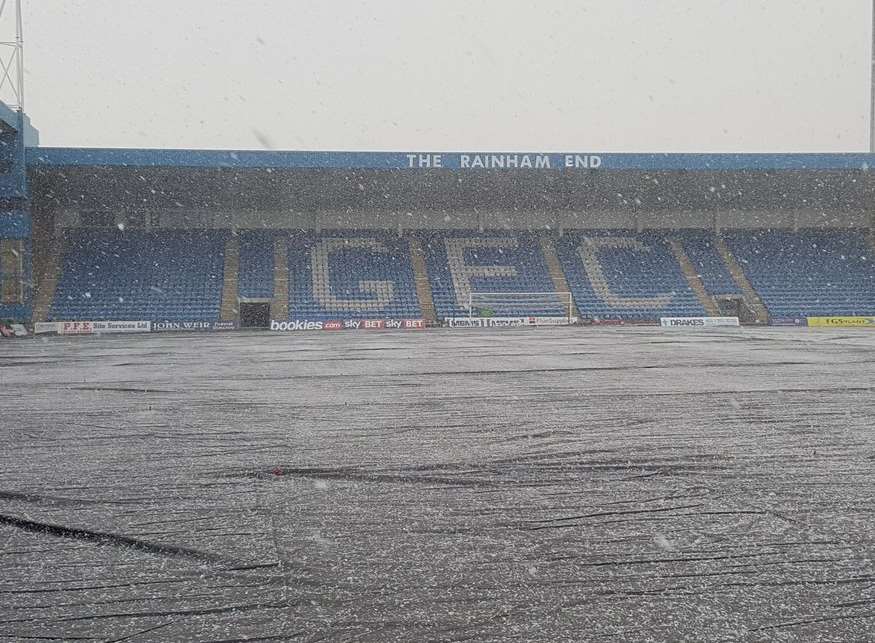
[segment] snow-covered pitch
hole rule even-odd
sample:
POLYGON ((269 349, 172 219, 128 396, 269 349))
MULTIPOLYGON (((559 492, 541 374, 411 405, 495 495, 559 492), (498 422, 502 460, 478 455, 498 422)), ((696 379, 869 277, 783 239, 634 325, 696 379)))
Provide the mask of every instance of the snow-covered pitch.
POLYGON ((0 345, 0 641, 44 637, 139 641, 228 640, 257 637, 310 641, 521 640, 868 640, 875 630, 875 333, 859 330, 775 329, 529 328, 516 330, 196 334, 87 337, 5 342, 0 345))

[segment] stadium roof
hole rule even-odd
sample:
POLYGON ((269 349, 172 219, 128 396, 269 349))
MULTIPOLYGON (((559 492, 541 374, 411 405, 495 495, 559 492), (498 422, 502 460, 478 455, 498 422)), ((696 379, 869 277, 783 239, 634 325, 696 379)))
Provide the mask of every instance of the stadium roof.
POLYGON ((319 211, 324 210, 398 211, 488 209, 508 211, 543 210, 589 211, 613 209, 641 211, 814 210, 827 212, 870 211, 875 197, 875 154, 743 154, 509 153, 329 152, 59 148, 32 147, 27 150, 32 202, 38 208, 72 208, 81 210, 154 209, 319 211))
POLYGON ((803 171, 868 170, 875 165, 875 154, 849 153, 762 154, 614 153, 574 152, 569 153, 413 152, 274 151, 151 149, 51 148, 34 147, 27 150, 28 166, 59 167, 83 166, 96 167, 207 168, 343 169, 443 169, 465 171, 514 169, 538 171, 555 170, 709 171, 771 171, 790 170, 803 171))

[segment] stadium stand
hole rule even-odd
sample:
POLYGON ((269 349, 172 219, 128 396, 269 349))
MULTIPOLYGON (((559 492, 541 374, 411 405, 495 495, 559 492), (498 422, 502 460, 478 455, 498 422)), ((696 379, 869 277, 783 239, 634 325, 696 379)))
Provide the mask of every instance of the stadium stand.
POLYGON ((603 320, 657 321, 660 316, 738 316, 742 323, 767 323, 772 317, 801 326, 799 317, 873 313, 873 230, 871 156, 855 154, 742 154, 720 155, 613 154, 582 156, 567 154, 509 155, 340 152, 48 148, 20 146, 3 158, 27 171, 7 176, 10 189, 0 201, 0 313, 35 321, 140 318, 155 321, 215 319, 245 327, 270 327, 270 321, 415 318, 433 321, 469 314, 469 307, 498 316, 567 316, 603 320))
POLYGON ((218 321, 223 279, 223 255, 226 232, 202 231, 97 231, 82 229, 69 232, 61 277, 57 286, 51 311, 51 318, 61 320, 143 320, 166 321, 218 321))
POLYGON ((421 318, 422 314, 417 297, 409 244, 408 240, 389 233, 371 232, 363 233, 348 231, 322 234, 294 233, 288 239, 289 294, 288 315, 290 320, 299 319, 317 320, 386 318, 403 319, 421 318))
POLYGON ((567 233, 556 241, 556 249, 581 316, 597 319, 639 321, 656 319, 661 316, 702 316, 705 312, 702 305, 690 288, 663 235, 657 233, 622 231, 578 231, 567 233))
POLYGON ((743 268, 748 278, 773 316, 786 317, 800 317, 826 315, 875 315, 875 254, 863 235, 841 231, 803 230, 799 232, 779 231, 729 231, 724 233, 724 239, 743 268))
MULTIPOLYGON (((500 231, 480 233, 466 232, 423 233, 420 238, 425 253, 434 304, 438 318, 468 316, 469 293, 553 293, 555 289, 536 235, 500 231)), ((564 316, 568 314, 567 308, 557 296, 554 303, 546 301, 536 307, 529 305, 522 308, 509 301, 503 304, 491 304, 492 312, 499 316, 538 315, 551 316, 564 316)))
MULTIPOLYGON (((423 317, 423 300, 439 319, 467 315, 468 292, 509 294, 506 302, 488 305, 497 316, 566 316, 568 307, 559 297, 534 304, 515 302, 510 294, 557 292, 557 284, 567 284, 582 317, 609 320, 648 321, 664 316, 696 316, 714 313, 713 297, 729 296, 749 298, 720 253, 731 252, 734 264, 773 316, 875 315, 875 250, 862 235, 836 230, 770 231, 726 231, 720 236, 699 229, 649 232, 595 230, 566 232, 563 236, 504 231, 427 231, 401 237, 391 232, 340 231, 319 233, 243 229, 233 239, 228 231, 185 231, 99 230, 80 228, 65 232, 65 251, 48 318, 70 320, 218 321, 223 290, 223 257, 228 239, 240 250, 235 299, 269 302, 272 318, 313 320, 423 317), (552 273, 543 248, 556 248, 552 273), (418 271, 414 269, 413 255, 420 256, 418 271)), ((7 311, 13 302, 13 244, 4 240, 0 274, 7 311)))

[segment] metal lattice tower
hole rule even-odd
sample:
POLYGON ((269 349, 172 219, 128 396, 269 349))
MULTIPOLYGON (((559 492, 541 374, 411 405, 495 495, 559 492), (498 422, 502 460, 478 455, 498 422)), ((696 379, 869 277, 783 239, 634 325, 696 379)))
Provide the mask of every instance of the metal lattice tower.
POLYGON ((22 114, 24 110, 24 81, 22 19, 21 0, 0 0, 0 98, 9 108, 22 114))
POLYGON ((26 120, 24 102, 24 74, 22 12, 21 0, 0 0, 0 99, 4 107, 4 112, 11 111, 13 119, 11 123, 8 115, 4 117, 6 122, 17 130, 14 154, 19 193, 26 196, 26 155, 24 137, 26 120))
POLYGON ((17 127, 19 140, 17 153, 22 175, 20 190, 24 191, 25 146, 23 140, 25 124, 24 97, 24 74, 21 0, 0 0, 0 99, 6 107, 16 113, 17 127))

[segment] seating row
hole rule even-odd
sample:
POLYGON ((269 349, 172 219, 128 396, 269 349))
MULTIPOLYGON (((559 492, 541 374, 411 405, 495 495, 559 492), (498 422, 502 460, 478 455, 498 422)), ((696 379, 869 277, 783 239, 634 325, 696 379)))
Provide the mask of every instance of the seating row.
MULTIPOLYGON (((320 318, 422 317, 410 241, 414 238, 421 249, 437 318, 468 315, 469 308, 495 315, 566 315, 568 308, 542 249, 540 234, 511 232, 430 231, 403 236, 386 232, 337 231, 330 233, 296 233, 254 230, 236 232, 239 255, 236 295, 244 299, 273 299, 277 243, 287 258, 289 318, 320 318)), ((50 314, 53 319, 218 320, 224 283, 225 250, 231 233, 224 231, 99 231, 67 230, 61 270, 50 314)), ((582 316, 632 320, 705 315, 705 306, 690 284, 696 276, 710 295, 740 295, 742 290, 729 271, 715 234, 699 231, 590 230, 550 237, 560 271, 582 316)), ((840 230, 760 231, 725 231, 721 237, 772 316, 875 314, 875 250, 862 236, 840 230)))

